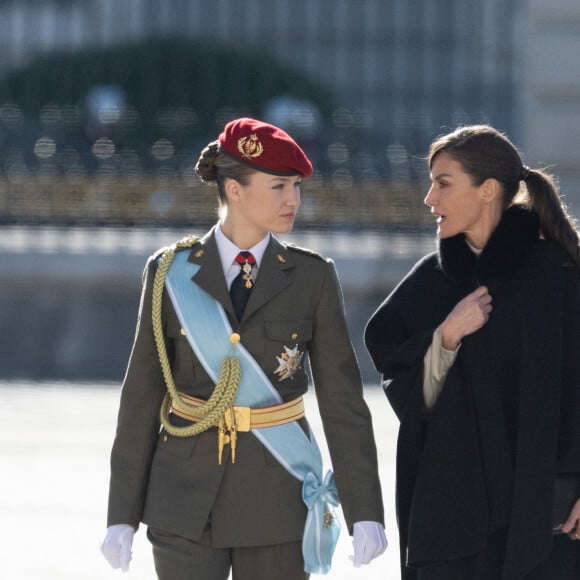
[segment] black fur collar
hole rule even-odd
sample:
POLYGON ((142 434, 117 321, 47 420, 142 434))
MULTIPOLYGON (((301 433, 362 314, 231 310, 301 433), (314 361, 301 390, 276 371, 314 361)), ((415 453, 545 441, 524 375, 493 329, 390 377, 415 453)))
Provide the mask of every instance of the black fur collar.
POLYGON ((439 263, 441 268, 450 279, 459 284, 468 286, 485 285, 492 289, 511 277, 539 237, 539 222, 537 214, 528 208, 518 205, 514 205, 505 211, 500 222, 494 231, 479 257, 472 252, 466 242, 463 234, 439 241, 439 263))

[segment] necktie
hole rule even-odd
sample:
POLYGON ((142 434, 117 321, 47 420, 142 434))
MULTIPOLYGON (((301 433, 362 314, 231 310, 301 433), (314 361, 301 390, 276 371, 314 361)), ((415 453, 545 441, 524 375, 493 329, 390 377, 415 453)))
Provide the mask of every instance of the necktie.
POLYGON ((252 269, 256 262, 254 257, 250 252, 244 251, 238 254, 235 260, 241 266, 239 274, 233 281, 230 290, 230 295, 238 320, 241 320, 246 305, 253 285, 252 269))

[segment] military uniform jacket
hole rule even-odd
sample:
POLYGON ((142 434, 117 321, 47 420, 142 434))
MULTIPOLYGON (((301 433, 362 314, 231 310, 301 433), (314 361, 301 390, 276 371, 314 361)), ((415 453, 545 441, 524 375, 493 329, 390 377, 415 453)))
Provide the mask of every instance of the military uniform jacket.
MULTIPOLYGON (((301 539, 307 510, 301 498, 301 482, 289 474, 251 433, 239 433, 235 463, 231 462, 229 445, 225 447, 221 466, 217 458, 217 431, 214 427, 199 435, 185 438, 168 435, 160 426, 159 409, 166 390, 152 330, 151 294, 157 264, 153 256, 147 264, 137 331, 124 382, 111 461, 108 525, 127 523, 137 528, 140 522, 197 541, 210 520, 213 547, 268 545, 301 539)), ((370 412, 363 398, 360 372, 347 331, 340 288, 333 262, 309 251, 282 244, 272 235, 241 322, 236 321, 212 229, 189 253, 188 260, 201 266, 192 280, 223 305, 233 329, 241 335, 241 342, 265 372, 285 402, 306 393, 309 381, 304 366, 308 358, 343 511, 349 530, 355 521, 383 521, 383 510, 370 412), (291 378, 279 380, 277 358, 295 345, 303 353, 302 366, 291 378)), ((207 400, 215 387, 191 348, 165 290, 162 303, 163 330, 177 390, 207 400)))

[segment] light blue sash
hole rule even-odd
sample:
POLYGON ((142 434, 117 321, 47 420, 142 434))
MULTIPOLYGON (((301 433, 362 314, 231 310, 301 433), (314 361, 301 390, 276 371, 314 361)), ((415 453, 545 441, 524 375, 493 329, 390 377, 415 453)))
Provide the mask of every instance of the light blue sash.
MULTIPOLYGON (((309 438, 295 420, 288 424, 252 430, 253 434, 292 476, 303 482, 302 497, 308 508, 308 512, 303 539, 303 550, 306 573, 325 574, 330 570, 332 557, 339 534, 339 523, 332 507, 339 504, 333 473, 329 471, 322 480, 322 456, 313 435, 309 438), (331 522, 325 520, 325 512, 332 514, 331 522)), ((166 277, 165 284, 179 320, 197 357, 212 380, 217 383, 222 360, 231 354, 231 344, 229 338, 233 331, 221 304, 191 281, 193 276, 201 266, 188 262, 189 251, 176 252, 166 277)), ((241 380, 236 399, 236 406, 264 407, 283 403, 282 398, 258 364, 240 342, 236 347, 236 352, 241 364, 241 380)))

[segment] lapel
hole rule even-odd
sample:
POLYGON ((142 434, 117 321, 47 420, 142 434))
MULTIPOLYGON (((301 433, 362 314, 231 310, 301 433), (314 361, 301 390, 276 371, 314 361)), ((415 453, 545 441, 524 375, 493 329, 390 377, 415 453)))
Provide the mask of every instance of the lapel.
POLYGON ((242 320, 243 321, 248 318, 275 296, 291 284, 291 279, 286 272, 296 266, 291 253, 272 235, 270 241, 264 254, 257 279, 248 301, 242 320))
POLYGON ((193 282, 218 301, 231 316, 236 319, 235 313, 231 301, 222 268, 221 261, 214 234, 215 225, 200 241, 192 250, 188 258, 189 263, 199 264, 200 268, 192 278, 193 282))
MULTIPOLYGON (((241 322, 249 317, 290 284, 291 280, 285 271, 296 267, 292 255, 275 237, 271 236, 270 242, 267 247, 260 265, 259 274, 249 299, 241 322)), ((226 283, 214 234, 215 225, 191 251, 187 261, 201 266, 198 272, 192 277, 192 281, 218 301, 231 316, 232 320, 237 320, 226 283)))

